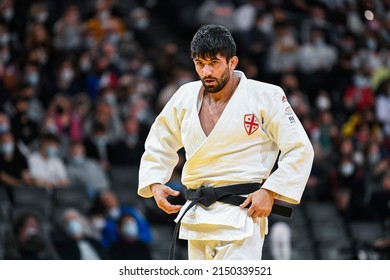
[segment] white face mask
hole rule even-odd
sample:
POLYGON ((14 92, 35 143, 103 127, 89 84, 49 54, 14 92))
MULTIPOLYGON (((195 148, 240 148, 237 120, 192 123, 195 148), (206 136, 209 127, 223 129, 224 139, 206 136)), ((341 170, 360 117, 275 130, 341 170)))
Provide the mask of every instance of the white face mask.
POLYGON ((354 164, 350 162, 345 162, 347 163, 343 163, 340 168, 340 171, 343 176, 348 177, 352 175, 355 170, 355 168, 354 164))
POLYGON ((39 229, 36 227, 30 227, 26 229, 26 236, 27 238, 33 236, 33 235, 37 235, 39 233, 39 229))
POLYGON ((60 75, 62 81, 67 82, 69 82, 73 79, 74 75, 74 74, 73 70, 69 68, 64 68, 66 69, 63 69, 60 75))
POLYGON ((117 207, 110 209, 108 214, 112 219, 117 220, 120 216, 121 212, 120 214, 120 209, 117 207))
POLYGON ((8 8, 4 10, 3 11, 3 16, 6 20, 7 21, 11 20, 14 16, 14 9, 12 8, 8 8))
POLYGON ((133 239, 138 237, 138 226, 136 222, 135 221, 133 222, 126 222, 122 227, 122 234, 127 238, 131 238, 133 239))
POLYGON ((95 228, 101 231, 102 230, 103 230, 106 225, 106 220, 103 218, 96 218, 92 220, 92 223, 95 228))
POLYGON ((331 104, 329 98, 328 98, 325 96, 322 95, 318 97, 316 101, 317 108, 321 110, 328 110, 330 108, 331 104))
POLYGON ((47 21, 49 15, 48 12, 45 11, 43 12, 38 13, 35 17, 36 19, 39 23, 43 23, 47 21))

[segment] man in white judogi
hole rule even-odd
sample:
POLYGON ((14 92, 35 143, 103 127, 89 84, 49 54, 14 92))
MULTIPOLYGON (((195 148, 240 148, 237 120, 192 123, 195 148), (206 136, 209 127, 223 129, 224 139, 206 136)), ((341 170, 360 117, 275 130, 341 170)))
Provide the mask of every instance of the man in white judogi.
POLYGON ((238 63, 235 43, 229 31, 222 26, 214 25, 205 25, 198 30, 191 42, 191 53, 200 81, 191 82, 184 85, 171 98, 153 124, 145 144, 145 151, 140 164, 138 194, 146 198, 153 196, 158 206, 167 213, 179 213, 176 221, 181 218, 179 238, 189 240, 189 259, 261 259, 264 237, 267 232, 267 218, 272 209, 275 199, 295 204, 299 203, 310 173, 314 155, 311 143, 299 120, 291 108, 282 89, 274 85, 247 79, 243 73, 235 70, 238 63), (248 194, 240 206, 217 201, 207 207, 198 203, 184 214, 191 200, 183 206, 170 204, 166 199, 169 194, 175 196, 180 194, 163 184, 169 181, 173 169, 178 161, 177 151, 184 147, 187 159, 182 172, 182 182, 189 189, 197 189, 203 186, 216 188, 246 183, 258 183, 258 189, 248 194), (271 171, 280 152, 278 167, 271 175, 271 171))

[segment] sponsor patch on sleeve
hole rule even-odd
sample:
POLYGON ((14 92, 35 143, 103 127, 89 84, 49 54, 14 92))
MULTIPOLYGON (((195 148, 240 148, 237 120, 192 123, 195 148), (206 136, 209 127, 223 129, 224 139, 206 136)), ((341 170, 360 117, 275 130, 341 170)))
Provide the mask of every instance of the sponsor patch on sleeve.
POLYGON ((296 123, 296 122, 295 118, 294 113, 290 105, 288 105, 285 109, 285 116, 289 125, 292 125, 296 123))

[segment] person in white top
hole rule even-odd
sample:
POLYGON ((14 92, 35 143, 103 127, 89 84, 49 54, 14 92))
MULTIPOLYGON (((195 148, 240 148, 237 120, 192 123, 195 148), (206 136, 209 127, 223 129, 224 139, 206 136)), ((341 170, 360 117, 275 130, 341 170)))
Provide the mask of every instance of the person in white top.
POLYGON ((173 95, 153 124, 145 144, 145 151, 140 163, 138 195, 147 198, 153 196, 158 206, 167 213, 179 213, 176 221, 181 222, 179 238, 189 240, 189 259, 261 259, 263 242, 267 229, 267 219, 274 207, 274 199, 296 204, 300 203, 311 169, 314 156, 313 148, 302 125, 290 106, 282 89, 277 86, 246 78, 243 72, 235 70, 239 60, 236 54, 236 46, 231 34, 226 28, 218 25, 204 25, 195 34, 191 43, 191 55, 200 81, 191 82, 184 85, 173 95), (184 206, 170 204, 166 198, 170 195, 176 196, 180 193, 173 190, 166 185, 178 160, 177 150, 185 148, 186 161, 182 173, 182 182, 187 188, 186 193, 188 200, 184 206), (226 197, 241 201, 238 203, 226 202, 226 197), (271 173, 278 158, 278 168, 271 173))
POLYGON ((40 146, 38 151, 31 154, 28 158, 29 171, 34 179, 35 185, 42 187, 48 188, 59 187, 64 187, 68 186, 68 178, 65 165, 62 159, 58 156, 59 146, 59 140, 57 136, 50 134, 46 134, 41 137, 40 142, 40 146))

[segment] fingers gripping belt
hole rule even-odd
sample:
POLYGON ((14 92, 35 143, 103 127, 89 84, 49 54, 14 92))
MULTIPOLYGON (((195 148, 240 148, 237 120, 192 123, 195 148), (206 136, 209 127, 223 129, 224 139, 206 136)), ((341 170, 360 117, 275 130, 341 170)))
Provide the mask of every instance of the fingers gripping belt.
MULTIPOLYGON (((199 203, 207 207, 218 201, 238 206, 242 204, 245 200, 247 198, 239 195, 246 195, 256 191, 260 189, 261 185, 258 183, 248 183, 246 184, 240 184, 214 188, 215 187, 205 187, 203 186, 197 189, 186 189, 185 195, 187 199, 192 201, 185 210, 181 217, 178 221, 175 227, 169 255, 169 259, 173 261, 175 253, 176 241, 178 236, 178 232, 180 227, 180 223, 185 214, 196 204, 199 203)), ((281 205, 275 204, 274 203, 271 213, 280 215, 286 217, 291 217, 292 213, 292 208, 281 205)), ((247 208, 250 206, 249 204, 247 208)))

